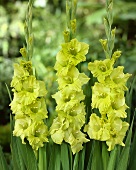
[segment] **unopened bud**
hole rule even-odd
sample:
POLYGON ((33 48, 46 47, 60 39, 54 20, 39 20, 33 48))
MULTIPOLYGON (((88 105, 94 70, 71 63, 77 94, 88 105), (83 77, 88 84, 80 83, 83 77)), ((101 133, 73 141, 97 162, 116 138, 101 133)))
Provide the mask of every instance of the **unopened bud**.
POLYGON ((107 39, 101 39, 98 41, 100 41, 102 46, 105 52, 107 48, 107 39))
POLYGON ((121 51, 118 51, 118 50, 114 52, 112 56, 112 60, 113 59, 116 61, 121 55, 121 51))
POLYGON ((63 33, 64 38, 65 42, 69 42, 70 40, 70 32, 65 30, 63 33))
POLYGON ((74 19, 70 21, 72 33, 75 33, 76 31, 76 19, 74 19))
POLYGON ((20 52, 23 57, 26 58, 27 52, 26 53, 26 48, 24 47, 20 49, 20 52))

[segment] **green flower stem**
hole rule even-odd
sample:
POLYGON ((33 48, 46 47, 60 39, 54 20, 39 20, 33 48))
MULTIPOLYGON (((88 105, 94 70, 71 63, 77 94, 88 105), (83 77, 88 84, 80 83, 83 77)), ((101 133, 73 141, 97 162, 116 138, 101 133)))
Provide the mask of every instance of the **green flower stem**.
POLYGON ((42 148, 39 148, 39 160, 38 169, 40 170, 44 170, 43 168, 44 164, 43 166, 43 160, 44 154, 43 156, 42 148))
POLYGON ((28 7, 26 15, 25 26, 24 25, 25 35, 26 43, 27 47, 26 50, 27 48, 26 52, 27 50, 26 55, 26 60, 31 60, 33 53, 33 41, 32 26, 32 8, 34 0, 29 0, 28 7))
POLYGON ((108 153, 106 144, 103 142, 102 143, 102 160, 103 166, 103 170, 107 170, 107 168, 109 160, 109 153, 108 153))
POLYGON ((33 73, 33 68, 31 60, 33 52, 33 46, 32 25, 32 12, 33 0, 30 0, 28 4, 28 9, 26 14, 25 31, 26 44, 27 46, 26 48, 24 47, 20 49, 20 53, 21 53, 24 59, 25 60, 21 60, 19 64, 14 64, 14 75, 11 82, 12 91, 14 92, 14 97, 10 105, 11 107, 12 113, 15 114, 15 124, 14 128, 13 135, 14 136, 20 137, 22 141, 22 144, 26 144, 25 143, 24 139, 26 138, 31 146, 35 153, 36 154, 39 148, 44 146, 44 142, 48 142, 47 135, 48 137, 48 129, 46 125, 44 123, 44 119, 48 117, 47 115, 47 111, 45 102, 45 98, 44 98, 47 92, 45 86, 44 82, 42 81, 37 80, 34 74, 33 73))
POLYGON ((37 170, 47 170, 47 165, 46 152, 46 144, 43 146, 45 147, 39 148, 39 155, 38 153, 39 158, 38 167, 39 169, 37 170))
POLYGON ((62 48, 58 53, 56 57, 55 69, 57 72, 58 79, 57 79, 59 87, 58 86, 59 91, 52 96, 56 101, 57 105, 56 108, 57 114, 58 112, 58 117, 54 119, 49 131, 52 139, 54 143, 60 144, 64 141, 70 144, 73 154, 77 153, 78 152, 83 148, 82 144, 88 142, 88 139, 86 139, 86 135, 80 131, 85 122, 85 115, 86 115, 84 102, 83 101, 85 97, 83 93, 82 86, 87 83, 89 79, 84 73, 80 73, 76 66, 83 61, 87 60, 86 59, 85 55, 87 54, 89 47, 89 45, 82 42, 78 42, 78 40, 77 39, 73 39, 69 42, 61 44, 62 48))
MULTIPOLYGON (((113 68, 116 61, 121 55, 121 51, 116 51, 112 54, 114 46, 115 33, 115 29, 111 29, 113 21, 112 12, 113 0, 106 0, 107 17, 104 21, 107 39, 103 40, 103 39, 100 40, 106 56, 106 60, 99 61, 97 60, 88 64, 88 68, 91 72, 94 75, 92 76, 97 78, 98 82, 96 82, 92 88, 92 103, 91 105, 94 110, 94 108, 99 109, 100 116, 97 115, 97 113, 92 113, 90 117, 89 125, 86 125, 84 131, 88 133, 89 137, 96 140, 105 141, 109 151, 113 150, 117 144, 124 146, 123 140, 129 125, 129 124, 121 119, 127 118, 127 114, 126 110, 128 107, 125 102, 125 97, 124 95, 127 90, 126 83, 128 79, 131 75, 129 74, 124 74, 124 66, 118 66, 117 68, 113 68), (98 131, 94 129, 98 126, 100 130, 98 131), (120 126, 120 128, 117 127, 120 126)), ((104 170, 107 169, 108 155, 106 151, 104 144, 102 147, 103 153, 102 159, 103 161, 104 170), (107 154, 107 159, 106 157, 107 154)))
POLYGON ((77 4, 77 0, 71 0, 71 18, 70 25, 71 35, 71 39, 74 39, 76 36, 76 12, 77 4))
POLYGON ((66 15, 67 25, 66 29, 63 34, 64 36, 65 43, 66 42, 68 42, 76 37, 76 12, 77 4, 77 0, 66 0, 66 15))
POLYGON ((76 18, 76 14, 77 4, 77 0, 72 0, 72 7, 71 20, 74 20, 76 18))
POLYGON ((106 56, 106 58, 109 58, 110 59, 112 55, 112 52, 114 47, 115 33, 115 29, 112 29, 113 17, 112 11, 113 5, 113 0, 106 0, 106 7, 107 15, 105 19, 104 17, 104 22, 105 30, 107 38, 104 42, 101 42, 106 56))
POLYGON ((70 28, 70 22, 71 16, 70 12, 71 8, 70 1, 68 0, 66 0, 66 12, 67 26, 68 31, 70 28))

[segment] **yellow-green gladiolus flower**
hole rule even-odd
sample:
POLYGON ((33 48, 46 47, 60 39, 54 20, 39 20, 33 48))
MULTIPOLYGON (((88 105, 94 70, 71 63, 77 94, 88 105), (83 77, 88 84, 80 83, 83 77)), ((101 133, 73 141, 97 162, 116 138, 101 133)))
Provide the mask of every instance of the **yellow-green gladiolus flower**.
MULTIPOLYGON (((18 92, 22 90, 22 82, 23 84, 22 78, 20 78, 16 76, 14 77, 13 78, 11 82, 11 87, 15 87, 13 88, 18 92)), ((28 77, 23 77, 26 78, 28 77)))
POLYGON ((17 136, 21 138, 23 144, 25 144, 24 139, 25 138, 29 135, 29 133, 28 129, 31 125, 32 123, 32 119, 31 121, 30 117, 23 115, 21 117, 15 120, 15 124, 13 134, 15 136, 17 136))
POLYGON ((22 106, 17 99, 17 93, 14 93, 14 97, 12 101, 9 106, 11 106, 11 109, 13 114, 17 114, 17 112, 21 111, 22 106))
POLYGON ((71 128, 68 129, 68 131, 66 131, 65 136, 64 138, 65 142, 69 143, 71 145, 71 149, 73 153, 74 154, 78 152, 83 149, 83 148, 82 144, 87 142, 90 140, 86 139, 86 135, 79 130, 73 130, 72 126, 71 128))
POLYGON ((14 74, 13 78, 11 82, 11 87, 15 87, 13 88, 17 91, 21 91, 22 87, 22 84, 23 80, 27 79, 28 76, 32 75, 32 65, 31 61, 25 61, 21 60, 20 63, 21 64, 14 64, 14 74))
POLYGON ((98 77, 97 78, 100 83, 104 83, 105 78, 110 75, 113 69, 113 64, 114 64, 113 60, 107 59, 106 59, 102 61, 95 60, 94 62, 90 62, 88 65, 88 69, 90 70, 94 77, 98 77))
POLYGON ((47 139, 48 133, 47 126, 45 125, 43 121, 37 121, 39 122, 35 122, 26 130, 29 130, 29 136, 27 138, 30 144, 35 151, 37 151, 39 147, 43 147, 44 143, 43 145, 44 142, 48 142, 48 137, 47 139))
POLYGON ((20 101, 18 102, 24 105, 28 105, 35 101, 37 97, 40 97, 45 96, 46 92, 46 90, 43 82, 39 81, 38 82, 34 76, 30 76, 25 80, 23 81, 22 85, 22 89, 21 91, 17 93, 15 91, 14 94, 16 93, 16 100, 20 101))
POLYGON ((37 98, 34 102, 29 105, 22 106, 22 109, 21 109, 24 114, 29 115, 32 120, 34 121, 36 121, 34 120, 39 121, 48 117, 47 115, 47 111, 45 103, 45 99, 43 98, 37 98))
POLYGON ((85 43, 81 42, 77 42, 79 41, 76 39, 72 39, 71 41, 67 43, 63 43, 62 46, 62 50, 60 51, 61 55, 62 55, 67 58, 69 63, 75 66, 79 63, 86 60, 85 54, 86 55, 87 54, 89 47, 89 45, 85 43))
POLYGON ((110 137, 106 142, 106 143, 108 146, 108 151, 109 151, 113 150, 115 145, 118 144, 122 146, 126 146, 125 145, 123 142, 123 140, 125 136, 127 130, 129 126, 130 125, 126 122, 124 122, 120 119, 118 118, 115 119, 111 121, 113 122, 109 122, 111 123, 111 128, 109 132, 110 132, 110 137))
POLYGON ((69 123, 67 119, 62 116, 58 116, 58 117, 54 119, 51 127, 50 128, 50 132, 49 130, 52 139, 55 143, 60 144, 61 144, 64 138, 65 131, 68 129, 69 125, 69 123))
POLYGON ((124 67, 122 66, 118 66, 116 69, 115 67, 108 78, 107 76, 107 80, 106 78, 105 83, 109 85, 109 87, 114 88, 118 88, 120 90, 121 88, 121 92, 123 89, 123 91, 127 90, 127 89, 126 85, 125 85, 128 79, 131 75, 132 74, 126 73, 128 74, 124 74, 123 71, 124 67))
POLYGON ((25 68, 23 67, 19 64, 15 63, 14 66, 14 77, 18 77, 23 79, 24 78, 30 75, 28 70, 27 69, 23 69, 25 68))
POLYGON ((65 77, 68 72, 69 68, 73 67, 69 64, 70 63, 63 65, 65 64, 61 64, 58 62, 56 62, 54 67, 55 71, 56 69, 57 71, 56 75, 60 76, 65 77))
POLYGON ((110 131, 110 125, 107 121, 107 120, 104 119, 99 117, 94 113, 92 113, 90 117, 90 121, 89 121, 88 125, 85 126, 84 131, 88 133, 89 137, 92 139, 103 141, 105 141, 110 138, 110 134, 109 129, 110 131))
POLYGON ((54 67, 56 71, 57 69, 57 75, 64 76, 62 77, 66 76, 66 75, 71 67, 74 66, 75 66, 79 63, 86 60, 85 54, 86 55, 87 53, 89 48, 88 44, 80 42, 79 43, 76 39, 72 39, 70 42, 64 43, 62 44, 62 48, 58 53, 56 57, 56 63, 54 67))
POLYGON ((109 119, 113 119, 117 117, 120 118, 126 118, 127 116, 127 114, 125 110, 128 108, 129 108, 125 103, 125 99, 123 96, 122 98, 117 96, 116 95, 113 101, 111 101, 111 104, 109 108, 108 107, 107 115, 109 119))
POLYGON ((100 112, 103 113, 103 112, 105 113, 111 104, 111 100, 110 95, 112 95, 110 88, 109 88, 107 84, 107 86, 103 84, 99 83, 95 83, 95 84, 92 88, 92 108, 99 108, 100 112))
POLYGON ((64 89, 66 86, 70 88, 72 90, 79 91, 83 90, 81 88, 83 84, 86 84, 89 80, 89 78, 83 73, 79 73, 78 69, 75 67, 71 67, 65 77, 60 77, 57 79, 59 86, 59 90, 64 89))
POLYGON ((79 104, 80 101, 83 100, 84 100, 85 96, 84 97, 83 91, 77 92, 78 91, 74 91, 68 87, 65 87, 63 90, 59 91, 55 94, 52 97, 56 100, 57 104, 56 109, 57 111, 61 110, 65 112, 69 111, 74 107, 79 104))
POLYGON ((66 119, 69 123, 70 127, 71 125, 74 131, 75 128, 76 130, 78 129, 79 131, 84 124, 85 122, 85 117, 86 113, 84 107, 85 107, 83 103, 83 102, 79 104, 72 109, 68 112, 60 111, 58 111, 58 116, 59 118, 62 117, 66 119))

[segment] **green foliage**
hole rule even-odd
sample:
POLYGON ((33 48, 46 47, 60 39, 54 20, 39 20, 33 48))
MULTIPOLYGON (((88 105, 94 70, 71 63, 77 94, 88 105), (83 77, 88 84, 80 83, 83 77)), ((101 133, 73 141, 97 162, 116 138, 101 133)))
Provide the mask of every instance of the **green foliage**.
MULTIPOLYGON (((123 148, 117 146, 113 151, 108 152, 105 144, 95 141, 91 141, 84 145, 84 149, 74 156, 73 156, 69 145, 63 142, 61 146, 52 143, 51 141, 42 148, 40 148, 37 160, 31 148, 28 144, 22 145, 20 140, 17 138, 12 136, 11 145, 12 161, 10 169, 18 170, 19 169, 24 170, 26 169, 35 170, 39 168, 39 170, 82 170, 86 169, 99 170, 134 170, 136 166, 135 158, 136 142, 135 119, 135 115, 134 113, 135 107, 136 80, 132 82, 134 75, 130 81, 132 85, 126 95, 126 101, 130 108, 128 112, 129 115, 127 121, 131 123, 134 114, 134 118, 134 125, 130 127, 126 137, 124 141, 127 145, 123 148)), ((54 0, 48 2, 47 7, 34 7, 33 14, 34 52, 33 63, 35 67, 35 73, 38 78, 45 81, 47 87, 48 95, 46 101, 49 112, 49 119, 47 123, 50 125, 55 114, 54 115, 55 102, 50 96, 55 93, 57 88, 56 77, 53 67, 55 63, 55 57, 60 48, 57 46, 63 41, 62 36, 62 32, 64 29, 65 14, 63 13, 64 7, 64 1, 54 0)), ((5 123, 5 118, 8 122, 9 111, 8 109, 9 99, 5 83, 9 86, 13 72, 12 64, 15 57, 20 57, 19 50, 24 41, 23 25, 25 17, 26 1, 17 1, 19 2, 9 3, 5 6, 0 6, 0 23, 1 27, 0 36, 0 102, 1 100, 0 109, 0 123, 5 123)), ((136 74, 136 47, 135 49, 136 42, 134 38, 136 34, 135 30, 136 18, 136 5, 135 1, 129 0, 123 1, 119 0, 115 0, 114 7, 114 11, 113 15, 114 19, 113 27, 117 27, 117 35, 115 41, 115 45, 114 49, 119 49, 124 53, 116 65, 124 65, 125 69, 125 72, 136 74)), ((89 75, 87 68, 87 63, 96 59, 104 58, 101 46, 98 41, 100 37, 105 38, 103 23, 103 18, 105 15, 104 4, 100 1, 87 0, 85 1, 80 1, 78 5, 77 17, 78 21, 77 36, 79 40, 82 40, 90 44, 90 50, 87 58, 87 62, 80 65, 81 69, 89 75)), ((90 74, 91 79, 88 84, 84 89, 86 96, 85 102, 87 105, 87 123, 92 110, 90 105, 91 101, 91 92, 90 88, 93 84, 94 80, 90 74)), ((7 130, 1 127, 0 128, 0 141, 3 146, 5 141, 9 141, 9 137, 10 131, 8 126, 7 130)), ((4 170, 8 169, 4 156, 0 146, 0 169, 4 170)))
MULTIPOLYGON (((50 5, 47 3, 45 7, 39 7, 35 6, 33 10, 33 23, 34 45, 34 58, 33 63, 35 66, 39 78, 45 81, 47 87, 48 93, 48 97, 47 101, 49 109, 52 112, 54 109, 55 103, 50 96, 56 92, 57 85, 55 73, 53 69, 55 62, 55 58, 56 54, 59 50, 59 45, 63 41, 62 37, 62 33, 65 27, 65 13, 61 10, 60 6, 64 7, 65 3, 58 1, 50 1, 50 5), (56 5, 55 9, 55 13, 51 13, 51 7, 54 3, 56 5), (60 5, 57 8, 57 4, 60 5)), ((2 100, 1 110, 2 114, 10 111, 6 109, 9 102, 8 97, 5 86, 5 82, 9 85, 5 80, 6 78, 9 83, 13 74, 12 71, 7 72, 3 71, 4 63, 7 63, 7 59, 5 57, 9 58, 20 57, 19 49, 22 45, 24 41, 24 28, 25 10, 27 5, 27 1, 20 1, 13 3, 7 3, 7 7, 0 6, 1 15, 0 20, 1 27, 0 38, 0 49, 1 61, 2 70, 4 74, 1 81, 2 82, 0 93, 2 93, 0 96, 5 96, 6 100, 2 100)), ((135 22, 135 12, 136 2, 116 1, 114 3, 114 23, 113 25, 117 27, 117 34, 115 42, 115 48, 122 50, 123 54, 118 63, 116 64, 125 65, 125 71, 131 73, 135 73, 136 71, 135 53, 136 53, 134 36, 136 34, 134 28, 135 22)), ((103 58, 101 46, 98 41, 99 37, 104 38, 103 19, 105 15, 104 4, 91 1, 79 1, 78 5, 77 16, 77 37, 90 44, 90 50, 87 56, 87 62, 94 60, 98 58, 103 58)), ((8 60, 11 65, 13 61, 8 60)), ((10 70, 14 70, 11 66, 10 70)))
MULTIPOLYGON (((20 169, 21 170, 37 170, 37 163, 36 158, 32 149, 30 145, 27 143, 24 145, 22 145, 21 139, 16 137, 12 135, 11 136, 11 147, 12 161, 13 169, 16 170, 20 169)), ((11 116, 10 120, 11 124, 11 130, 13 131, 14 126, 14 122, 11 116)))
POLYGON ((7 164, 3 153, 2 150, 1 145, 0 148, 0 169, 3 170, 8 170, 9 169, 7 164))
POLYGON ((130 129, 129 129, 125 144, 125 147, 123 148, 121 153, 120 154, 120 158, 118 164, 116 165, 116 169, 119 170, 123 170, 127 169, 128 165, 129 156, 131 155, 129 155, 130 151, 131 140, 132 134, 133 120, 132 120, 130 129))
MULTIPOLYGON (((131 73, 135 73, 136 69, 135 54, 135 42, 136 44, 134 37, 136 34, 135 28, 136 20, 135 18, 136 14, 136 10, 135 12, 136 7, 136 3, 134 2, 127 2, 119 0, 114 0, 113 17, 113 28, 116 27, 117 29, 116 37, 115 42, 115 49, 120 49, 122 52, 122 56, 117 64, 120 65, 124 65, 125 67, 125 71, 131 73), (132 67, 129 66, 132 65, 132 67)), ((85 42, 90 42, 90 55, 88 55, 88 60, 94 60, 98 58, 104 58, 100 44, 99 45, 98 40, 101 36, 101 38, 105 38, 103 24, 103 17, 105 16, 106 12, 103 8, 104 8, 104 4, 90 1, 85 1, 87 2, 79 2, 78 13, 78 31, 80 31, 80 38, 84 39, 87 41, 85 42), (82 20, 80 20, 80 17, 82 17, 82 20), (83 28, 81 26, 84 24, 83 28)))
POLYGON ((130 156, 131 155, 130 157, 128 169, 134 170, 136 166, 136 162, 134 158, 135 158, 136 142, 136 132, 135 130, 133 140, 132 141, 131 152, 130 156))
POLYGON ((10 85, 11 79, 13 72, 13 68, 12 66, 13 62, 9 59, 0 57, 0 102, 1 100, 0 107, 0 124, 5 124, 9 122, 9 112, 10 114, 9 105, 10 101, 7 90, 6 85, 6 83, 9 87, 10 85))
POLYGON ((66 143, 62 143, 61 148, 61 156, 62 168, 66 170, 69 170, 70 168, 70 162, 66 160, 69 160, 68 147, 66 143))
POLYGON ((8 125, 0 126, 0 145, 5 146, 9 145, 10 143, 10 134, 11 136, 10 124, 6 124, 8 125))

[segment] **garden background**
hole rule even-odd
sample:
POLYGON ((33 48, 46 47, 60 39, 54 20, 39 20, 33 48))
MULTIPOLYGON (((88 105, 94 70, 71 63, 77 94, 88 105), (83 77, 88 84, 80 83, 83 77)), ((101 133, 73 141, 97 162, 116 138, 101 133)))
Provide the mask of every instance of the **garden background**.
MULTIPOLYGON (((48 91, 46 102, 48 111, 50 115, 55 115, 55 100, 51 98, 51 95, 55 93, 57 90, 56 74, 53 67, 56 60, 56 55, 60 48, 60 44, 64 41, 62 33, 66 26, 65 1, 59 0, 35 0, 33 11, 33 22, 34 44, 34 51, 33 62, 39 79, 44 80, 48 91)), ((9 122, 10 116, 10 109, 9 105, 10 101, 6 85, 10 88, 10 84, 13 74, 13 62, 16 62, 21 56, 19 50, 23 45, 25 41, 24 34, 24 27, 25 15, 28 1, 4 0, 0 0, 0 146, 1 144, 6 157, 10 162, 10 126, 9 122)), ((103 22, 103 19, 106 14, 105 7, 105 0, 79 0, 77 11, 77 39, 87 43, 91 46, 87 55, 87 61, 82 65, 82 69, 88 74, 87 63, 96 59, 104 59, 104 52, 98 39, 105 38, 105 34, 103 22)), ((117 65, 123 65, 125 68, 125 72, 133 74, 131 81, 136 73, 136 4, 135 0, 114 0, 114 7, 113 11, 114 19, 113 27, 117 27, 115 43, 115 49, 118 49, 122 51, 122 55, 118 61, 117 65)), ((136 83, 133 89, 131 108, 133 111, 136 106, 136 83)))

